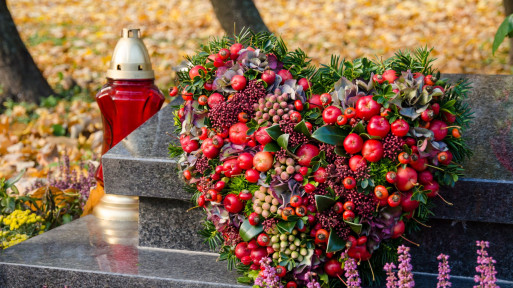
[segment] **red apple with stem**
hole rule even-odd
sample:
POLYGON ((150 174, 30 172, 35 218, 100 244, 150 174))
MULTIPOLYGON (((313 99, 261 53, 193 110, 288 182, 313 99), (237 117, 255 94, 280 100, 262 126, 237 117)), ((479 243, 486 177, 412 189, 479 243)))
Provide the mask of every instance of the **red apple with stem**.
POLYGON ((417 173, 413 168, 409 167, 404 168, 400 166, 397 170, 396 175, 397 175, 396 186, 400 191, 407 191, 411 189, 416 185, 417 185, 417 177, 418 177, 417 173))
POLYGON ((271 85, 275 82, 276 74, 273 70, 267 70, 265 71, 264 71, 261 77, 261 79, 269 85, 271 85))
POLYGON ((391 128, 392 134, 398 137, 402 137, 406 136, 409 131, 409 125, 405 120, 401 119, 397 119, 392 123, 391 128))

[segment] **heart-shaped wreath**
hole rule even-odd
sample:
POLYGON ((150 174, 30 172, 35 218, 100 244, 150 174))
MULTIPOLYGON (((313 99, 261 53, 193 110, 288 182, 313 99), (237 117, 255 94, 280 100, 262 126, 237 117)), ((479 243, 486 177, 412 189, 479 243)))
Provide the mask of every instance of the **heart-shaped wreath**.
POLYGON ((246 31, 239 36, 213 39, 196 54, 187 58, 190 67, 178 73, 180 85, 169 90, 171 96, 181 95, 186 102, 176 111, 175 124, 180 127, 180 147, 170 146, 171 156, 180 156, 180 173, 194 193, 193 201, 206 212, 205 228, 202 232, 211 248, 220 252, 220 259, 227 260, 229 268, 237 267, 244 275, 239 281, 265 287, 329 287, 344 279, 344 263, 347 268, 356 262, 364 284, 372 284, 372 266, 378 280, 383 278, 383 264, 397 259, 396 251, 408 232, 414 231, 428 220, 434 199, 439 195, 439 185, 453 186, 463 171, 460 163, 471 153, 461 135, 468 123, 471 113, 469 107, 463 101, 471 83, 463 79, 454 83, 447 82, 431 67, 430 49, 420 49, 413 52, 397 52, 395 56, 383 61, 372 61, 366 58, 346 61, 334 56, 329 64, 316 69, 302 50, 289 51, 282 39, 271 34, 246 31))

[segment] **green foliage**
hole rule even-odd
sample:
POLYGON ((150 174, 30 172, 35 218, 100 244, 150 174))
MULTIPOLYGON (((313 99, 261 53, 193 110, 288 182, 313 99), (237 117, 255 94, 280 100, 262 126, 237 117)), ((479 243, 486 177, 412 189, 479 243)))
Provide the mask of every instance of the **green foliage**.
POLYGON ((177 145, 175 145, 171 143, 170 145, 169 143, 168 151, 169 157, 173 158, 181 156, 184 152, 182 147, 177 145))
POLYGON ((224 245, 220 250, 220 255, 218 259, 220 261, 227 261, 227 269, 231 271, 234 267, 235 268, 240 264, 240 260, 236 257, 234 252, 234 248, 224 245))
POLYGON ((507 16, 501 24, 498 29, 495 36, 494 35, 494 39, 492 47, 492 50, 493 56, 497 50, 504 40, 506 36, 509 38, 513 37, 513 14, 512 14, 508 16, 507 16))
POLYGON ((219 233, 216 229, 214 224, 210 221, 205 219, 203 223, 204 228, 197 233, 203 237, 204 237, 204 243, 207 243, 211 251, 215 251, 224 243, 221 233, 219 233))

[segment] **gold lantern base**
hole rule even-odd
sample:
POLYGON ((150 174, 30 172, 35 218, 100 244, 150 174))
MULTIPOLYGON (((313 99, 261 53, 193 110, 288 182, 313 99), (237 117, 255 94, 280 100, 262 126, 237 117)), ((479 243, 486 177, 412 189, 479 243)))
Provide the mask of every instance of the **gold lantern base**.
POLYGON ((97 218, 105 220, 116 221, 138 221, 139 217, 139 198, 136 196, 129 196, 110 194, 105 194, 100 201, 98 205, 94 207, 93 213, 97 218))

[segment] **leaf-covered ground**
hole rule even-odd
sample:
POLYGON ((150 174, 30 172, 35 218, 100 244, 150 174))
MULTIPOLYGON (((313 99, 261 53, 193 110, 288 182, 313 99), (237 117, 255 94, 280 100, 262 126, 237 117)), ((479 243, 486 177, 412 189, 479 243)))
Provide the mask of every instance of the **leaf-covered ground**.
MULTIPOLYGON (((328 62, 331 54, 339 54, 346 58, 384 56, 391 56, 397 49, 414 48, 421 46, 435 47, 434 54, 440 60, 435 64, 447 73, 510 73, 510 68, 506 63, 508 44, 504 43, 496 57, 492 57, 491 44, 496 30, 504 18, 504 13, 501 0, 450 0, 442 1, 420 0, 386 0, 382 1, 360 0, 347 1, 333 0, 254 0, 268 28, 284 37, 290 48, 301 47, 318 63, 328 62)), ((211 36, 218 36, 223 34, 209 0, 159 0, 137 1, 118 0, 114 1, 84 0, 9 0, 8 4, 20 32, 39 66, 54 85, 59 81, 59 71, 94 91, 104 81, 103 77, 116 41, 123 27, 141 27, 151 55, 159 86, 165 89, 172 81, 172 68, 180 63, 185 55, 193 52, 199 43, 211 36)))
MULTIPOLYGON (((331 0, 300 1, 296 0, 254 0, 263 18, 271 30, 281 35, 291 48, 300 47, 308 53, 316 64, 328 62, 331 54, 339 54, 347 58, 366 56, 391 56, 396 50, 423 46, 434 47, 434 55, 439 58, 436 64, 442 71, 452 73, 511 73, 511 68, 506 64, 508 44, 504 43, 494 58, 490 48, 496 30, 504 18, 502 0, 452 0, 442 1, 420 0, 413 1, 391 0, 378 1, 362 0, 347 1, 331 0)), ((58 91, 67 91, 68 96, 93 93, 105 82, 104 77, 113 49, 123 27, 138 27, 142 29, 145 42, 151 55, 159 87, 164 91, 172 83, 174 75, 173 69, 183 61, 183 56, 191 53, 210 36, 221 36, 223 32, 208 0, 159 0, 137 1, 118 0, 114 1, 84 0, 8 0, 8 5, 22 37, 43 73, 58 91)), ((30 188, 36 178, 46 178, 48 171, 57 165, 58 155, 68 154, 73 164, 82 159, 94 159, 99 155, 101 139, 101 119, 96 104, 81 101, 57 103, 53 100, 44 107, 17 106, 11 102, 8 111, 0 116, 0 177, 9 177, 23 169, 29 169, 20 185, 30 188)))

